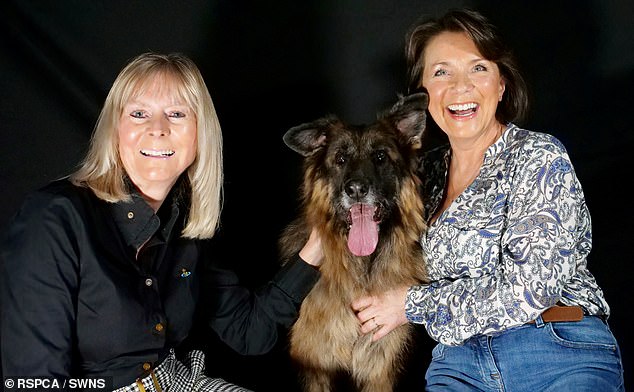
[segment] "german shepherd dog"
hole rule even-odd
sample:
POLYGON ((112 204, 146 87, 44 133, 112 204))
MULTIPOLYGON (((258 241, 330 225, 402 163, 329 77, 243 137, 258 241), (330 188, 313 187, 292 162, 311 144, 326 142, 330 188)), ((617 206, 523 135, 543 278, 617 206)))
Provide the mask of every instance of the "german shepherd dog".
POLYGON ((361 335, 360 325, 351 307, 352 300, 362 296, 381 293, 398 286, 415 284, 425 280, 425 269, 419 238, 424 229, 423 208, 419 193, 420 182, 415 175, 417 150, 425 127, 428 96, 423 92, 400 98, 397 103, 373 123, 366 126, 349 125, 331 115, 287 130, 283 140, 290 148, 304 156, 304 176, 302 190, 302 212, 297 220, 287 226, 280 239, 282 259, 287 260, 297 253, 306 241, 311 229, 315 228, 321 236, 324 255, 320 278, 302 304, 297 321, 290 331, 290 355, 302 374, 304 389, 311 392, 332 390, 344 380, 348 388, 364 391, 392 391, 402 370, 412 333, 411 325, 402 325, 375 343, 371 342, 372 334, 361 335))

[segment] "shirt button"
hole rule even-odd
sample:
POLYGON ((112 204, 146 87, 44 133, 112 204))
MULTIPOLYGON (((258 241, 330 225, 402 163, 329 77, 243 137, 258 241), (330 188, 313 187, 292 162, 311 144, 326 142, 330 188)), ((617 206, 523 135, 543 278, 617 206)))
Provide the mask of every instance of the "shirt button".
POLYGON ((155 325, 155 330, 159 332, 161 332, 164 328, 162 324, 160 323, 159 323, 155 325))
POLYGON ((134 218, 134 214, 131 210, 127 215, 128 219, 132 219, 134 218))
POLYGON ((152 287, 153 282, 151 278, 147 278, 145 281, 146 286, 150 287, 151 285, 152 287))
POLYGON ((145 362, 147 363, 143 363, 142 367, 144 371, 147 371, 151 369, 151 363, 145 362))

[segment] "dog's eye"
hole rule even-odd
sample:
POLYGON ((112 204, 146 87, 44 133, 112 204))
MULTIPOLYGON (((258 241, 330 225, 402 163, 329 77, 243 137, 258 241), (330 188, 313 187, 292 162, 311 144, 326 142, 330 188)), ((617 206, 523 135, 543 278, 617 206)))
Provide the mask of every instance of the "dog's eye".
POLYGON ((346 158, 345 154, 341 153, 337 153, 335 156, 335 163, 340 166, 346 163, 347 158, 346 158))
POLYGON ((374 159, 376 163, 383 163, 387 159, 387 155, 385 151, 381 150, 374 152, 374 159))

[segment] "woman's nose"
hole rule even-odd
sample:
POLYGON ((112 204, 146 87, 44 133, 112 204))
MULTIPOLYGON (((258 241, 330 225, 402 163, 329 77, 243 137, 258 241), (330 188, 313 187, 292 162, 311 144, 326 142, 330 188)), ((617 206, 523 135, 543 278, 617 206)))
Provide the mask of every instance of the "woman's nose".
POLYGON ((463 92, 470 91, 473 87, 474 86, 472 81, 468 74, 464 73, 461 73, 457 74, 454 80, 454 89, 458 92, 463 92))
POLYGON ((162 136, 170 134, 170 122, 166 116, 160 115, 162 116, 156 116, 152 118, 150 130, 150 134, 153 136, 162 136))

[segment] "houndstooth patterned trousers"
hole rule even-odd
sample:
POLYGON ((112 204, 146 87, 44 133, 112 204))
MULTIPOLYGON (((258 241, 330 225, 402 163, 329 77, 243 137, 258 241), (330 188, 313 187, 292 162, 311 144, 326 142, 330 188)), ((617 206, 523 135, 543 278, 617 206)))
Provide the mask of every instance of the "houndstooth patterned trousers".
POLYGON ((216 378, 210 378, 204 375, 205 362, 203 352, 198 350, 194 350, 188 353, 182 361, 176 359, 174 351, 172 349, 166 359, 147 376, 127 386, 116 389, 114 392, 229 392, 250 392, 249 390, 227 382, 222 379, 216 378))

